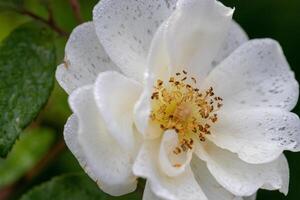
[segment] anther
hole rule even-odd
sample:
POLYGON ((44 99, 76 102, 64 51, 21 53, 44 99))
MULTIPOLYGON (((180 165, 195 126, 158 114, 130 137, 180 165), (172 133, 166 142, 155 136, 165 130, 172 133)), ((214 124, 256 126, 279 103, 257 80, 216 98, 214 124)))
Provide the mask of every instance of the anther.
POLYGON ((171 77, 169 80, 169 82, 172 82, 170 83, 174 82, 175 78, 174 80, 174 77, 171 77))
POLYGON ((205 138, 203 136, 199 136, 200 141, 203 142, 205 141, 205 138))
POLYGON ((200 92, 199 88, 196 88, 194 84, 198 83, 195 78, 186 76, 188 73, 184 70, 181 72, 175 73, 177 76, 170 77, 168 82, 164 83, 162 80, 158 80, 154 87, 154 91, 152 94, 151 98, 153 102, 153 109, 150 115, 150 119, 158 124, 163 131, 172 129, 177 133, 179 141, 178 146, 173 150, 174 154, 179 154, 193 148, 194 142, 195 141, 191 138, 198 137, 200 141, 206 141, 206 135, 211 134, 210 130, 212 123, 215 123, 218 119, 215 108, 219 108, 223 106, 221 97, 215 96, 214 91, 212 87, 208 88, 206 91, 200 92), (189 78, 192 84, 187 84, 185 81, 189 78))
POLYGON ((181 167, 183 165, 179 164, 174 164, 173 166, 177 168, 181 167))
POLYGON ((196 84, 197 83, 195 78, 193 77, 191 77, 191 80, 196 84))
POLYGON ((158 82, 157 80, 158 86, 162 86, 163 85, 163 81, 162 80, 158 80, 158 82))

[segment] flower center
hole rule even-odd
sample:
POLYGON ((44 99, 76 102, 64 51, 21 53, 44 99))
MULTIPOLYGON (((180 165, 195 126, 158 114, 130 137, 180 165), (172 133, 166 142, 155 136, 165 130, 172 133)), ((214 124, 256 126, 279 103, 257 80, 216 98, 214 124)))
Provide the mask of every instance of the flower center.
POLYGON ((170 129, 174 129, 178 135, 179 143, 174 151, 175 155, 193 148, 194 139, 198 139, 203 142, 205 141, 205 136, 211 134, 210 129, 212 125, 217 122, 218 118, 216 111, 221 108, 223 99, 215 95, 212 86, 205 91, 201 91, 196 87, 197 83, 196 78, 188 76, 186 70, 181 73, 176 73, 176 76, 170 77, 169 81, 165 82, 158 79, 151 97, 152 101, 152 109, 150 117, 152 121, 158 124, 163 131, 170 129))

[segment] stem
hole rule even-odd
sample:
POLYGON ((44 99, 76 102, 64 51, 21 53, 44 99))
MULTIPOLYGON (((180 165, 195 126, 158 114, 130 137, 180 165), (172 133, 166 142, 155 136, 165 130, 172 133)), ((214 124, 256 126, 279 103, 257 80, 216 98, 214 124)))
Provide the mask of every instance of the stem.
POLYGON ((20 190, 36 177, 50 164, 56 159, 65 148, 66 147, 63 138, 61 138, 48 152, 47 154, 42 157, 42 159, 21 178, 16 182, 12 184, 7 186, 0 190, 0 199, 3 200, 7 200, 11 198, 15 193, 16 190, 20 190))
POLYGON ((1 190, 0 191, 0 199, 5 200, 9 199, 9 198, 12 194, 14 192, 14 188, 17 187, 14 183, 13 185, 10 185, 6 187, 1 190))
POLYGON ((62 137, 47 153, 31 170, 26 173, 24 177, 27 179, 25 180, 31 180, 38 175, 50 164, 55 160, 60 153, 64 150, 66 146, 62 137))
POLYGON ((80 10, 80 5, 78 1, 76 0, 69 0, 69 2, 73 11, 74 15, 76 19, 79 24, 83 22, 83 20, 80 10))
POLYGON ((63 36, 68 36, 69 34, 60 28, 54 21, 52 17, 52 13, 50 11, 49 14, 49 19, 47 20, 43 18, 28 10, 22 9, 24 10, 17 10, 18 13, 19 11, 19 13, 30 17, 41 22, 46 24, 60 35, 63 36))

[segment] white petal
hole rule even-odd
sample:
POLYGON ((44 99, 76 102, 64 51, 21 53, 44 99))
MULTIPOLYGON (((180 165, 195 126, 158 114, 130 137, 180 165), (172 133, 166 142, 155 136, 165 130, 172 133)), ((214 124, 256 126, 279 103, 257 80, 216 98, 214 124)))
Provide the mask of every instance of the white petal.
POLYGON ((188 152, 183 152, 177 155, 173 153, 176 147, 177 147, 179 143, 178 138, 178 134, 173 130, 168 130, 163 133, 161 144, 160 146, 159 159, 159 163, 162 171, 167 175, 171 177, 174 177, 184 173, 192 158, 193 151, 189 150, 188 152))
POLYGON ((146 178, 150 185, 151 189, 156 196, 163 199, 170 200, 187 200, 185 199, 194 200, 208 200, 202 191, 202 190, 194 178, 194 177, 190 168, 187 169, 186 172, 176 177, 169 177, 164 174, 159 168, 158 161, 158 151, 160 142, 158 138, 157 140, 149 140, 144 143, 136 160, 133 167, 133 171, 135 175, 146 178))
POLYGON ((255 194, 248 197, 245 197, 242 199, 247 200, 256 200, 257 194, 256 192, 255 194))
POLYGON ((118 70, 118 69, 105 52, 96 35, 94 25, 92 22, 87 22, 75 28, 72 33, 66 45, 65 54, 65 63, 58 66, 56 73, 56 77, 61 86, 65 89, 66 92, 70 94, 74 90, 79 87, 89 84, 92 84, 95 80, 99 72, 110 70, 118 70))
POLYGON ((204 192, 209 200, 242 200, 242 198, 240 197, 235 196, 228 191, 219 184, 211 174, 207 168, 206 163, 195 156, 194 156, 191 163, 191 167, 195 177, 197 181, 202 188, 204 192))
POLYGON ((213 66, 215 66, 217 65, 226 58, 235 50, 244 43, 248 41, 249 40, 247 35, 243 29, 241 28, 239 24, 238 24, 234 21, 232 21, 227 35, 223 43, 221 48, 218 53, 216 58, 214 59, 213 66))
POLYGON ((160 124, 154 123, 156 122, 151 121, 149 117, 151 112, 151 93, 149 93, 153 90, 147 86, 145 86, 141 96, 140 97, 136 104, 134 108, 134 121, 137 129, 142 135, 145 139, 154 139, 161 136, 163 132, 159 125, 160 124))
POLYGON ((143 194, 143 200, 164 200, 164 199, 157 197, 152 191, 149 183, 147 180, 143 194))
POLYGON ((225 7, 216 1, 206 0, 189 0, 187 1, 179 1, 176 9, 170 18, 165 21, 159 28, 154 37, 149 51, 148 64, 145 79, 145 87, 142 95, 135 108, 135 121, 139 131, 148 137, 154 138, 159 135, 158 131, 148 130, 154 126, 149 126, 148 120, 151 108, 150 103, 150 98, 152 93, 154 82, 158 79, 165 80, 175 73, 187 68, 197 70, 195 71, 188 70, 200 80, 211 70, 211 63, 222 43, 227 29, 230 23, 232 14, 232 10, 225 7), (196 64, 195 66, 184 62, 190 60, 196 64), (209 65, 202 65, 201 62, 207 62, 209 65), (211 53, 211 55, 203 54, 205 53, 211 53), (197 53, 201 54, 200 58, 197 53), (190 26, 191 23, 195 26, 190 26))
POLYGON ((78 142, 78 120, 74 113, 73 115, 70 116, 66 123, 64 127, 64 137, 66 144, 70 150, 74 155, 77 159, 79 163, 82 167, 84 167, 86 163, 86 159, 81 147, 79 143, 78 142))
POLYGON ((117 72, 108 71, 106 72, 100 73, 96 81, 95 86, 94 93, 97 105, 109 132, 119 143, 119 145, 123 146, 125 150, 130 151, 134 149, 135 142, 134 133, 133 114, 133 110, 134 106, 142 91, 142 86, 137 82, 128 78, 121 74, 117 72))
POLYGON ((197 146, 199 151, 195 151, 199 157, 207 162, 207 166, 209 170, 218 182, 225 188, 232 193, 237 196, 249 196, 254 194, 259 188, 263 188, 267 189, 272 190, 278 189, 286 195, 288 191, 289 177, 289 170, 287 161, 283 154, 276 160, 265 164, 250 164, 243 161, 239 159, 237 155, 230 152, 226 150, 220 148, 206 141, 205 145, 201 144, 197 146))
POLYGON ((165 80, 170 75, 168 71, 168 65, 170 64, 168 54, 166 48, 165 41, 162 35, 163 35, 166 27, 165 23, 160 26, 155 35, 153 39, 149 53, 148 63, 148 67, 145 74, 144 89, 142 94, 140 98, 135 106, 134 112, 135 122, 136 126, 140 133, 141 133, 147 138, 154 138, 160 136, 162 132, 160 128, 156 126, 149 121, 149 117, 151 110, 151 94, 152 96, 154 82, 158 79, 165 80))
POLYGON ((132 165, 133 161, 128 152, 124 151, 108 132, 96 105, 93 90, 93 86, 85 86, 78 89, 71 94, 69 98, 69 103, 78 120, 78 135, 75 134, 73 140, 78 140, 78 144, 80 145, 82 151, 82 155, 84 155, 86 163, 82 163, 86 171, 102 190, 112 195, 122 195, 134 191, 137 183, 136 178, 132 173, 132 165))
POLYGON ((241 159, 249 163, 253 163, 253 164, 269 162, 279 157, 284 150, 300 151, 300 121, 297 115, 290 112, 275 108, 253 108, 255 109, 239 110, 234 110, 232 111, 226 110, 219 112, 219 119, 215 125, 211 128, 212 135, 208 136, 209 139, 222 148, 224 148, 238 154, 241 159))
POLYGON ((291 71, 280 46, 276 41, 269 39, 262 39, 258 40, 253 40, 246 43, 239 48, 212 71, 206 81, 205 88, 212 86, 214 89, 216 95, 221 96, 224 100, 224 107, 231 107, 236 110, 248 107, 276 107, 291 110, 296 105, 299 92, 299 87, 297 82, 294 77, 294 73, 291 71))
POLYGON ((169 66, 172 73, 180 72, 184 69, 194 76, 199 80, 203 80, 203 79, 211 69, 211 63, 216 56, 227 34, 232 19, 233 9, 227 8, 219 2, 214 0, 179 0, 177 4, 177 8, 168 20, 166 32, 164 35, 167 43, 167 48, 170 58, 171 66, 169 66))
POLYGON ((96 30, 101 42, 110 56, 126 75, 140 81, 143 79, 143 75, 146 65, 146 60, 151 42, 154 34, 159 26, 171 13, 175 6, 176 0, 158 0, 154 1, 144 0, 102 0, 95 6, 93 14, 93 18, 96 26, 96 30))

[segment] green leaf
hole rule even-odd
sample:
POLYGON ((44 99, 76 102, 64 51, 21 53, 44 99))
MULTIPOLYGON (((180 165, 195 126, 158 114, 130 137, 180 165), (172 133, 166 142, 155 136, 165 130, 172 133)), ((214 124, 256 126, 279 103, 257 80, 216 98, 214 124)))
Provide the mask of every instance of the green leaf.
POLYGON ((28 22, 28 18, 24 18, 24 17, 14 12, 0 12, 0 22, 1 26, 0 35, 0 42, 10 34, 11 32, 12 31, 22 24, 28 22))
POLYGON ((72 174, 68 175, 65 175, 55 178, 50 181, 39 186, 35 188, 21 198, 21 200, 42 200, 40 199, 47 200, 82 200, 136 200, 141 199, 141 195, 136 192, 131 194, 119 197, 113 197, 106 194, 101 191, 95 183, 91 180, 84 174, 72 174))
POLYGON ((0 0, 0 10, 5 9, 18 9, 22 7, 24 3, 24 0, 0 0))
POLYGON ((8 156, 7 159, 0 159, 0 188, 4 186, 12 183, 20 178, 38 162, 51 146, 54 141, 55 137, 54 132, 48 129, 42 129, 32 129, 24 132, 21 136, 21 140, 17 141, 13 149, 8 156))
POLYGON ((36 117, 38 113, 47 101, 53 87, 55 70, 56 66, 55 49, 53 41, 53 35, 51 30, 41 24, 32 22, 21 26, 11 33, 3 42, 0 46, 0 119, 0 156, 6 156, 23 129, 36 117))

